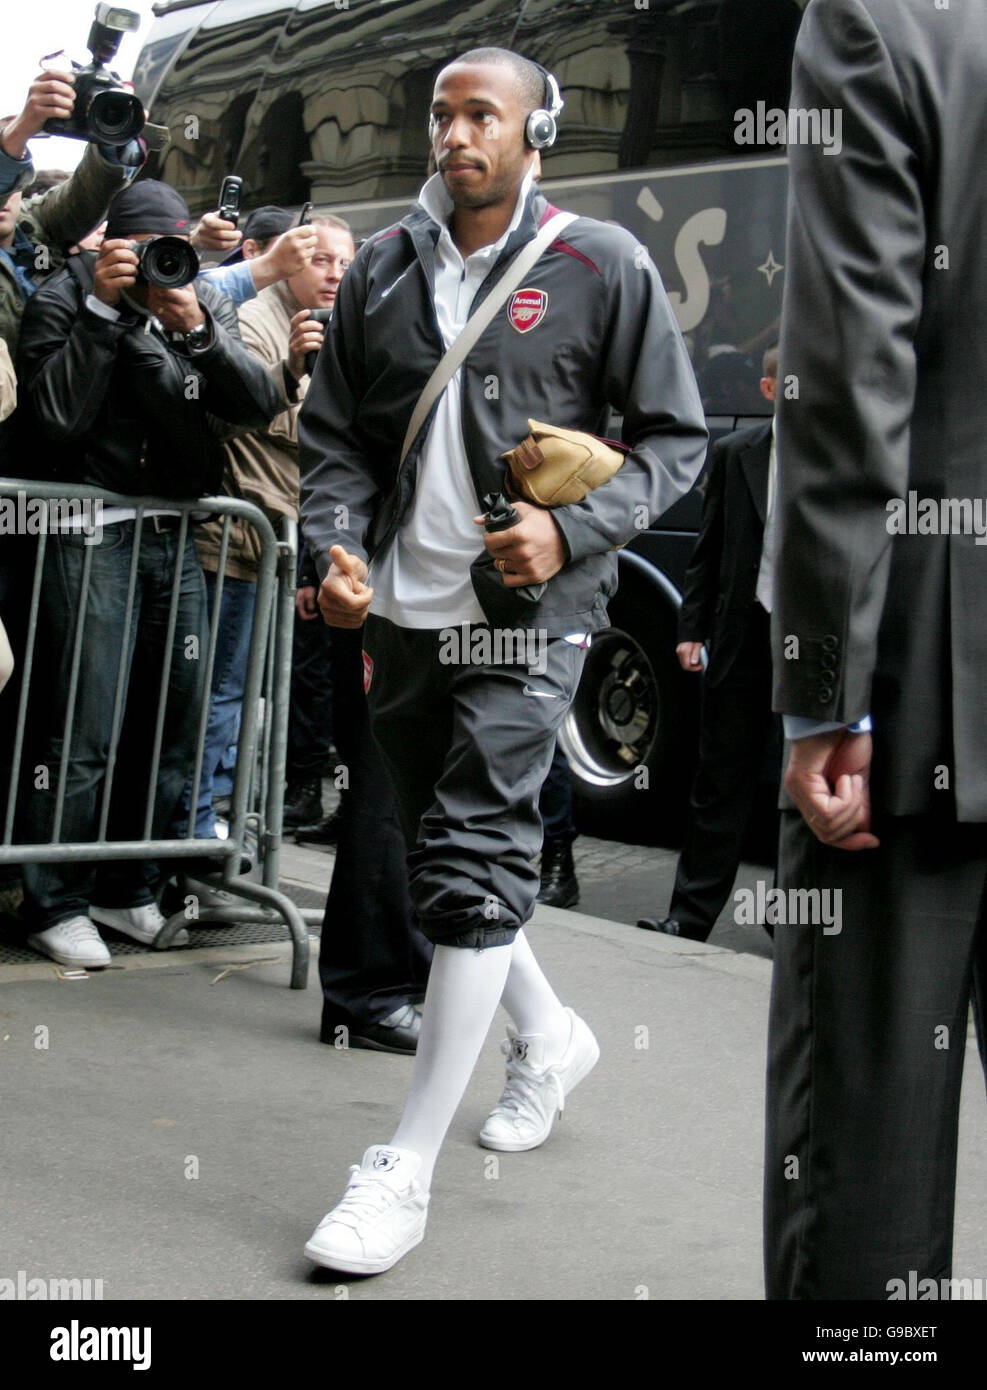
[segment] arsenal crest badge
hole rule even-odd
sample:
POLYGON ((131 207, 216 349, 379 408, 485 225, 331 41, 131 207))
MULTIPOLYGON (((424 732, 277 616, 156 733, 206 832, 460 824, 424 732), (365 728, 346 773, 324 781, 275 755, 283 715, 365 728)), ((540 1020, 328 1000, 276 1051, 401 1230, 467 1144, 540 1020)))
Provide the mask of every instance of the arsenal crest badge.
POLYGON ((508 317, 513 327, 520 333, 527 333, 537 326, 543 319, 547 310, 548 293, 543 290, 524 288, 514 292, 508 303, 508 317))

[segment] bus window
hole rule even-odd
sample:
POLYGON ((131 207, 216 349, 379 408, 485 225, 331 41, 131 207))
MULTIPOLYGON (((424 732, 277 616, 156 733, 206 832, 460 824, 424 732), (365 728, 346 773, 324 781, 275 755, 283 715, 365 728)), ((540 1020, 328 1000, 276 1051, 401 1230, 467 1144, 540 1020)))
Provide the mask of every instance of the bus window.
POLYGON ((781 155, 781 148, 736 144, 736 109, 787 106, 792 50, 802 10, 798 0, 651 0, 646 6, 614 5, 611 0, 521 0, 405 0, 337 6, 334 0, 221 0, 187 13, 206 16, 162 83, 151 115, 171 128, 173 146, 162 162, 162 175, 179 184, 195 211, 208 206, 230 146, 222 112, 249 95, 239 157, 250 203, 312 201, 327 206, 414 198, 424 176, 428 152, 425 122, 434 77, 447 60, 471 46, 512 46, 555 72, 567 100, 557 144, 543 154, 543 179, 571 179, 760 154, 781 155), (197 117, 199 134, 189 139, 184 131, 189 115, 197 117))
MULTIPOLYGON (((194 213, 210 209, 223 176, 235 169, 252 105, 265 79, 279 37, 290 9, 284 0, 227 0, 208 9, 187 11, 190 23, 205 15, 162 79, 151 108, 152 119, 168 127, 172 141, 152 162, 149 173, 172 184, 185 198, 194 213)), ((181 19, 181 12, 168 16, 168 23, 181 19)), ((157 30, 151 30, 150 43, 154 44, 157 30)))

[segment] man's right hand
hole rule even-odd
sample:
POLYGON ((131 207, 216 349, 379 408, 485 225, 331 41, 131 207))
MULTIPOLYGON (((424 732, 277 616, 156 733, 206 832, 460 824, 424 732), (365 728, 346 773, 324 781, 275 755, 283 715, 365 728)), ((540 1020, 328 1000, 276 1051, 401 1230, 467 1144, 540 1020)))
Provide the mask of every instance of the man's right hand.
POLYGON ((319 591, 318 605, 326 623, 331 626, 353 629, 362 626, 365 621, 373 595, 373 589, 365 584, 369 568, 359 557, 351 555, 341 546, 335 544, 330 551, 331 565, 319 591))
POLYGON ((280 235, 268 250, 248 262, 255 287, 258 292, 270 285, 289 278, 307 267, 313 258, 318 244, 318 236, 315 228, 307 224, 289 230, 280 235))
POLYGON ((52 70, 43 72, 32 82, 23 111, 4 130, 0 138, 4 151, 13 158, 20 159, 26 154, 28 140, 42 132, 47 121, 53 118, 66 118, 71 116, 75 101, 74 77, 72 73, 52 70))
POLYGON ((785 789, 796 803, 810 829, 821 842, 840 850, 855 851, 877 848, 881 842, 871 831, 871 809, 869 784, 872 756, 872 741, 870 733, 852 734, 846 728, 792 740, 784 781, 785 789))
POLYGON ((691 673, 702 672, 702 656, 703 642, 680 642, 675 649, 682 669, 691 673))
POLYGON ((131 288, 136 282, 139 265, 138 258, 129 241, 124 239, 115 238, 104 241, 95 265, 93 292, 100 301, 109 306, 116 307, 123 291, 131 288))
POLYGON ((204 252, 219 252, 225 256, 231 253, 239 244, 242 239, 242 232, 233 226, 230 222, 214 213, 207 213, 201 219, 191 234, 191 243, 198 250, 204 252))

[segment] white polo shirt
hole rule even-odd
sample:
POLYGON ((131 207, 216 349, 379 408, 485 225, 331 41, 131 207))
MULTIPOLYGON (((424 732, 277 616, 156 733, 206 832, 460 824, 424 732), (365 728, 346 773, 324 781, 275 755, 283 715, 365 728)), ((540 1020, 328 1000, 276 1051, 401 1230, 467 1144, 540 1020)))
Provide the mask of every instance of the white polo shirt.
MULTIPOLYGON (((375 590, 370 611, 404 628, 426 629, 486 622, 470 581, 470 564, 484 550, 482 528, 471 519, 483 511, 470 474, 462 428, 460 367, 439 399, 420 457, 415 495, 408 515, 388 550, 371 564, 368 582, 375 590)), ((446 225, 454 206, 440 174, 431 177, 420 192, 419 203, 442 228, 435 250, 435 312, 446 350, 465 325, 473 299, 507 241, 520 222, 534 173, 530 169, 522 184, 512 219, 499 241, 462 258, 446 225)))

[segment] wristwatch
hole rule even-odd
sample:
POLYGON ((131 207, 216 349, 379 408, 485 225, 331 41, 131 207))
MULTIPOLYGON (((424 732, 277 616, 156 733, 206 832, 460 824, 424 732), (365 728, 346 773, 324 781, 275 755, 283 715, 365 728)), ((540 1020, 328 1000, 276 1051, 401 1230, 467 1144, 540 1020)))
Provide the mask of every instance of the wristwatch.
POLYGON ((198 352, 207 347, 211 339, 211 330, 208 320, 204 321, 188 332, 182 335, 187 348, 192 352, 198 352))

